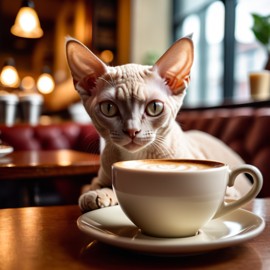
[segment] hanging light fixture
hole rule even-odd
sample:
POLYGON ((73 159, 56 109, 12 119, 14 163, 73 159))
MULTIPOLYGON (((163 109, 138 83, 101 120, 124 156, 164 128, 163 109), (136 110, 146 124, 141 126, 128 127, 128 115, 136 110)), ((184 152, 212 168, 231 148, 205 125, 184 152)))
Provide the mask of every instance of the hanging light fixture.
POLYGON ((50 67, 45 66, 43 69, 43 72, 39 77, 37 81, 37 88, 40 93, 44 94, 48 94, 52 92, 54 90, 55 84, 54 80, 51 74, 50 74, 51 72, 49 68, 50 67))
POLYGON ((6 87, 15 88, 19 87, 20 81, 19 76, 17 70, 15 66, 15 62, 13 58, 10 58, 5 61, 5 62, 2 69, 0 79, 2 85, 6 87))
POLYGON ((43 34, 43 30, 41 29, 39 19, 37 14, 35 10, 34 9, 34 2, 30 0, 23 0, 22 5, 16 17, 14 25, 11 28, 11 32, 13 35, 25 38, 40 38, 43 34))

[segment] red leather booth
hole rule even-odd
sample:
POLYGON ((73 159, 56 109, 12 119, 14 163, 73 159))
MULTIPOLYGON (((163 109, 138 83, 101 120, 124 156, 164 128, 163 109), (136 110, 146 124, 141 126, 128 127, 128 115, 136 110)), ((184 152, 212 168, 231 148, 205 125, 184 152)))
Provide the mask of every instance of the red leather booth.
POLYGON ((262 173, 264 178, 264 184, 262 190, 259 195, 259 197, 270 197, 270 108, 258 108, 244 107, 242 108, 220 108, 200 110, 184 110, 179 114, 177 119, 184 131, 194 129, 206 132, 218 138, 224 142, 237 152, 242 157, 246 163, 254 165, 258 167, 262 173))

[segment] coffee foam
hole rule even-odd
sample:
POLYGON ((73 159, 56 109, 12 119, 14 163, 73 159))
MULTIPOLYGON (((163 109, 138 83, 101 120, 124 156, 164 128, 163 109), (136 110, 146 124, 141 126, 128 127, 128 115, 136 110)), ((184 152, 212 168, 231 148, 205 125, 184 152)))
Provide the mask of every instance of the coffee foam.
POLYGON ((150 170, 167 171, 194 171, 212 168, 209 166, 201 164, 183 163, 178 164, 174 163, 160 163, 162 164, 154 163, 141 163, 143 164, 138 164, 135 168, 146 170, 150 170))
POLYGON ((136 161, 120 162, 122 168, 123 167, 141 170, 156 171, 160 171, 164 172, 169 171, 197 171, 209 169, 214 167, 221 166, 222 164, 211 162, 206 162, 208 161, 203 162, 189 161, 180 161, 160 160, 139 160, 141 161, 136 161))

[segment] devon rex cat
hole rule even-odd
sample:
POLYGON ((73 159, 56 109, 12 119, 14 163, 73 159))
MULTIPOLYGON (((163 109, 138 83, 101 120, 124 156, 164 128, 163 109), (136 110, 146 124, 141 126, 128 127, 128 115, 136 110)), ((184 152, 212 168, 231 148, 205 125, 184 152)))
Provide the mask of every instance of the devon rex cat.
MULTIPOLYGON (((79 93, 85 108, 99 133, 105 139, 105 147, 101 157, 101 165, 97 177, 93 179, 88 191, 82 194, 79 199, 79 206, 84 211, 117 204, 114 194, 111 188, 111 165, 115 162, 122 160, 174 158, 193 158, 219 160, 233 166, 243 163, 240 157, 220 141, 208 134, 197 131, 184 132, 175 120, 183 101, 189 81, 189 77, 194 55, 193 50, 193 43, 190 38, 184 37, 175 42, 159 59, 153 66, 148 66, 133 64, 111 67, 106 65, 86 47, 75 39, 68 38, 66 44, 66 52, 68 62, 76 89, 79 93)), ((228 188, 227 196, 232 197, 246 193, 250 185, 246 177, 239 177, 235 188, 228 188)))

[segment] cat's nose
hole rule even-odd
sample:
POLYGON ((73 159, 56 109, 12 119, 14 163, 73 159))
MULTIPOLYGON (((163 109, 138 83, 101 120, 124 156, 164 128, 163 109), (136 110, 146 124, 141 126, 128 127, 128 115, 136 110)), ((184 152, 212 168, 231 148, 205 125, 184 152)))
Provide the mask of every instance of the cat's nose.
POLYGON ((140 133, 141 130, 133 129, 127 129, 122 131, 129 136, 129 137, 133 139, 134 138, 135 138, 138 133, 140 133))

